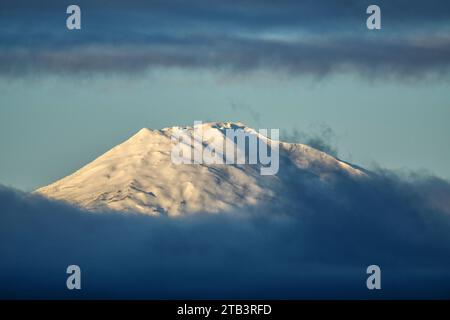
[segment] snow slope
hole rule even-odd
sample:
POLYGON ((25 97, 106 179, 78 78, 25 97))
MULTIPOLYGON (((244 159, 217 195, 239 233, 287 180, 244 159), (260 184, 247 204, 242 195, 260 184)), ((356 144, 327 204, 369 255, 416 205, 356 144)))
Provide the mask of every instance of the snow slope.
MULTIPOLYGON (((171 140, 172 134, 185 130, 192 135, 193 127, 173 127, 160 130, 142 129, 126 141, 118 145, 74 173, 45 187, 39 188, 36 192, 46 197, 67 202, 93 211, 112 210, 128 211, 154 215, 163 214, 174 216, 185 214, 204 212, 213 213, 227 211, 273 201, 282 202, 283 187, 285 183, 282 172, 289 172, 290 179, 298 175, 299 179, 306 173, 315 177, 324 184, 337 175, 343 174, 356 179, 364 177, 365 173, 361 170, 320 151, 306 145, 280 142, 280 173, 273 176, 260 175, 259 165, 242 164, 238 165, 212 164, 174 164, 171 160, 171 151, 176 142, 171 140)), ((220 122, 202 123, 203 135, 211 138, 222 139, 226 128, 240 128, 253 135, 260 135, 256 131, 240 123, 220 122)))

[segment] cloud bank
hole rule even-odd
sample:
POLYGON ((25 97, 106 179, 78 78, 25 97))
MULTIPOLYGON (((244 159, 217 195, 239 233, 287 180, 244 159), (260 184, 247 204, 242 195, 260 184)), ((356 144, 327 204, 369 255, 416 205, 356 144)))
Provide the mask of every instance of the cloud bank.
POLYGON ((21 76, 39 73, 65 74, 96 73, 138 73, 157 68, 183 68, 235 72, 273 71, 294 76, 307 75, 321 77, 340 72, 355 73, 369 77, 394 77, 416 79, 431 75, 440 76, 448 74, 450 62, 450 39, 449 35, 450 7, 448 1, 377 1, 382 10, 383 30, 374 32, 365 28, 367 1, 247 1, 211 3, 207 1, 135 1, 131 2, 113 1, 78 1, 82 11, 82 31, 68 31, 65 27, 65 7, 58 1, 22 1, 0 3, 0 76, 21 76))
POLYGON ((274 200, 258 208, 244 208, 239 212, 216 215, 199 215, 177 219, 116 213, 91 214, 67 205, 5 188, 0 189, 0 298, 276 298, 450 298, 450 186, 447 181, 424 175, 400 176, 381 170, 370 179, 355 181, 343 176, 330 184, 319 183, 317 178, 308 176, 292 178, 292 174, 280 171, 280 177, 286 182, 285 195, 290 199, 281 211, 274 200), (74 292, 65 289, 66 267, 71 264, 80 265, 82 272, 82 290, 74 292), (382 291, 366 290, 366 267, 377 263, 382 269, 382 291))

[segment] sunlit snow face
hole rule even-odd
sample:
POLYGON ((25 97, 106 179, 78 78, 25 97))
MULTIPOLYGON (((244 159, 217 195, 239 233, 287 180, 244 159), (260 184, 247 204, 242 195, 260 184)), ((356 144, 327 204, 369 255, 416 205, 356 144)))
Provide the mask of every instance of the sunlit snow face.
POLYGON ((260 175, 273 175, 277 174, 279 167, 279 129, 271 129, 271 139, 267 138, 267 129, 260 129, 259 133, 252 129, 230 123, 225 123, 220 125, 216 124, 213 127, 208 125, 204 126, 201 121, 195 121, 193 130, 183 129, 172 130, 171 140, 176 143, 171 152, 171 159, 174 164, 216 164, 221 165, 246 164, 260 164, 260 175))

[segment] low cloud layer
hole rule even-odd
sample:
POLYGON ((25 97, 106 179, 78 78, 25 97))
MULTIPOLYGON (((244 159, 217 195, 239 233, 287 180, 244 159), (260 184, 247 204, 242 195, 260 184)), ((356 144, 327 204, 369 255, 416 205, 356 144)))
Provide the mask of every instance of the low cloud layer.
POLYGON ((419 79, 426 76, 440 76, 448 74, 450 64, 449 5, 448 1, 379 1, 378 5, 382 8, 383 26, 382 31, 370 31, 365 28, 366 8, 371 3, 364 1, 242 1, 235 3, 221 2, 213 6, 207 1, 136 1, 131 3, 115 1, 79 2, 82 9, 82 30, 68 31, 65 27, 65 7, 54 1, 39 2, 21 1, 0 4, 0 76, 21 76, 39 73, 63 74, 98 73, 140 73, 156 68, 171 67, 236 72, 271 71, 294 76, 309 75, 321 77, 340 72, 355 73, 368 77, 393 77, 419 79))
POLYGON ((289 199, 281 211, 275 200, 261 206, 221 215, 199 215, 176 219, 116 213, 93 214, 59 203, 5 188, 0 189, 0 298, 272 298, 450 298, 450 186, 448 182, 434 177, 412 174, 406 177, 380 170, 369 179, 356 181, 343 176, 328 185, 311 176, 294 177, 288 172, 279 171, 285 184, 284 197, 289 199), (76 292, 65 289, 65 268, 71 264, 80 265, 82 272, 82 290, 76 292), (382 291, 366 290, 366 267, 377 263, 382 269, 382 291))

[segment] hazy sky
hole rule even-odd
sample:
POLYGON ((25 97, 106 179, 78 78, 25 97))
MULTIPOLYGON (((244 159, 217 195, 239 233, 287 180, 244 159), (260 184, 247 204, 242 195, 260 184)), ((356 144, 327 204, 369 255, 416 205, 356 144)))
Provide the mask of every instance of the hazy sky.
POLYGON ((368 31, 365 26, 368 1, 261 1, 216 2, 213 6, 209 1, 140 1, 128 2, 114 1, 78 2, 82 11, 82 30, 68 31, 65 24, 67 4, 60 1, 22 1, 0 3, 0 183, 24 190, 32 190, 67 175, 127 138, 143 127, 158 128, 175 125, 190 125, 194 120, 211 121, 241 121, 255 128, 279 128, 285 132, 299 131, 317 134, 329 127, 333 132, 331 143, 337 144, 339 158, 367 167, 377 164, 389 168, 425 169, 442 177, 450 178, 449 120, 450 116, 450 4, 446 1, 376 1, 382 11, 382 31, 368 31))

